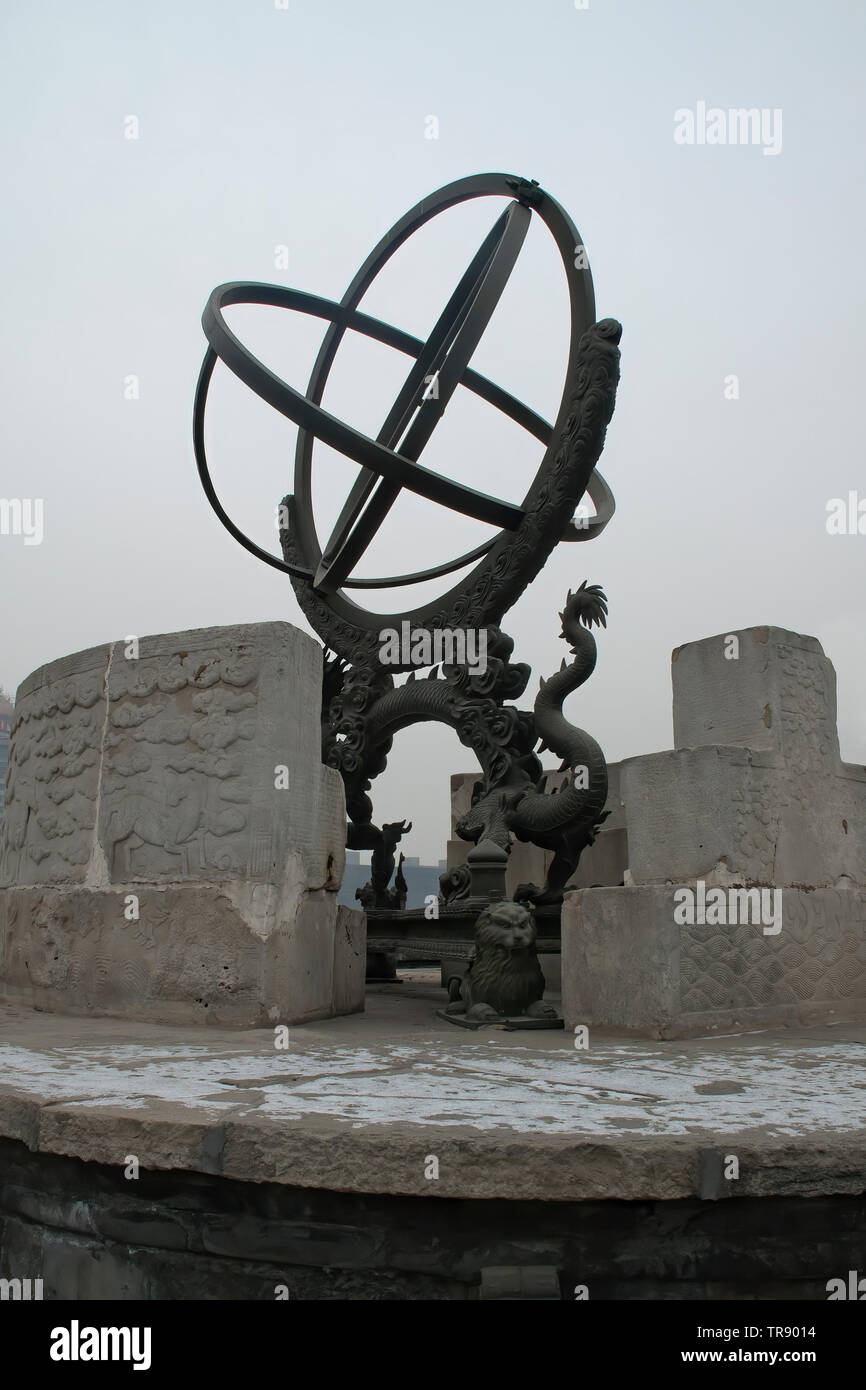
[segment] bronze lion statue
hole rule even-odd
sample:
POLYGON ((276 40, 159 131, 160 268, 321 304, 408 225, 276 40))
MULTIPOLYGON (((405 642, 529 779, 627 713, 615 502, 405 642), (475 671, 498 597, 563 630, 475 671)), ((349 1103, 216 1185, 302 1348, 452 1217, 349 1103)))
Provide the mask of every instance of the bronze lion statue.
POLYGON ((545 982, 536 951, 536 929, 533 914, 524 904, 510 901, 494 902, 480 913, 475 928, 475 955, 462 981, 452 980, 446 1012, 450 1014, 465 1014, 468 1019, 481 1019, 505 1016, 557 1017, 555 1007, 543 1001, 545 982))

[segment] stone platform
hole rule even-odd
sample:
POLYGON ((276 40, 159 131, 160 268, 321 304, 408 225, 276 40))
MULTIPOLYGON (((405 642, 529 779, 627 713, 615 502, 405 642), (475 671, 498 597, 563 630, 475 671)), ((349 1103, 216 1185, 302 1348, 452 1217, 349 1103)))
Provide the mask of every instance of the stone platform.
POLYGON ((550 1273, 565 1300, 582 1284, 591 1298, 826 1298, 826 1281, 863 1266, 866 1235, 866 1028, 861 1024, 745 1033, 675 1042, 624 1039, 591 1030, 586 1049, 562 1033, 509 1034, 492 1028, 467 1039, 433 1016, 444 997, 432 970, 368 992, 366 1013, 292 1027, 287 1050, 277 1050, 273 1030, 201 1029, 52 1016, 9 1005, 0 1008, 0 1277, 43 1277, 50 1298, 274 1298, 280 1285, 294 1298, 476 1298, 502 1280, 489 1271, 512 1265, 550 1273), (135 1158, 140 1176, 126 1177, 135 1158))

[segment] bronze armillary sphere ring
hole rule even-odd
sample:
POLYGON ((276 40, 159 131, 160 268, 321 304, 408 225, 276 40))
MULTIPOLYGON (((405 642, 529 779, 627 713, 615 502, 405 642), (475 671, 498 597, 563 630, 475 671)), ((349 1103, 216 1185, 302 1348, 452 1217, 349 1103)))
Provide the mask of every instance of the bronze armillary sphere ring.
POLYGON ((515 555, 527 551, 521 588, 533 578, 559 540, 590 540, 604 528, 614 511, 613 495, 589 458, 583 476, 560 497, 550 485, 573 427, 573 402, 579 386, 582 341, 589 330, 616 343, 620 327, 610 320, 596 326, 592 279, 580 235, 564 209, 535 183, 497 172, 458 180, 416 205, 389 231, 361 267, 339 303, 282 286, 237 282, 213 290, 201 319, 209 345, 199 376, 194 413, 194 446, 200 476, 211 506, 231 534, 256 557, 290 575, 307 616, 328 642, 334 625, 368 644, 378 630, 408 618, 414 627, 444 626, 469 621, 496 622, 515 599, 515 555), (553 426, 468 365, 510 277, 534 213, 546 224, 561 254, 569 292, 571 339, 561 403, 553 426), (208 389, 217 360, 299 427, 283 559, 264 551, 232 522, 219 502, 208 469, 204 445, 204 417, 208 389), (358 305, 374 279, 396 250, 421 226, 449 207, 485 195, 510 199, 469 265, 426 342, 359 311, 358 305), (534 481, 520 506, 482 493, 427 469, 417 460, 459 384, 498 408, 547 446, 534 481), (468 554, 409 575, 357 578, 352 573, 402 488, 501 529, 468 554), (334 357, 347 329, 358 331, 415 359, 376 440, 363 434, 322 409, 321 401, 334 357), (291 308, 330 321, 305 394, 287 385, 246 349, 225 323, 224 308, 241 303, 291 308), (312 510, 311 464, 314 439, 322 440, 359 465, 360 472, 324 549, 319 542, 312 510), (342 590, 398 587, 447 575, 477 562, 475 569, 439 599, 412 611, 393 615, 370 612, 353 602, 342 590), (596 514, 581 526, 573 525, 574 507, 585 489, 595 504, 596 514), (499 587, 496 576, 508 568, 508 584, 499 587), (552 491, 558 512, 550 527, 552 491), (507 566, 501 559, 503 547, 512 551, 507 566), (544 509, 545 524, 532 526, 544 509))

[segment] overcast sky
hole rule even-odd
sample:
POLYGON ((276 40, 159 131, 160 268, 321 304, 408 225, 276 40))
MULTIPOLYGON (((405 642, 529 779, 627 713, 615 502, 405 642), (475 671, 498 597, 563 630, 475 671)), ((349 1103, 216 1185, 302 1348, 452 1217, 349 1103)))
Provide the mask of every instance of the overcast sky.
MULTIPOLYGON (((828 535, 827 501, 866 493, 864 458, 864 6, 860 0, 727 0, 592 0, 581 10, 570 0, 365 0, 151 0, 147 2, 5 6, 2 140, 4 257, 2 498, 45 499, 42 544, 0 534, 0 683, 14 689, 32 668, 66 653, 124 636, 278 618, 306 627, 287 579, 249 556, 222 530, 201 493, 191 450, 191 403, 204 345, 199 316, 213 286, 232 279, 270 280, 337 299, 372 246, 412 203, 453 179, 496 169, 537 179, 574 217, 591 259, 598 313, 623 322, 621 391, 600 467, 618 498, 615 520, 595 543, 561 547, 503 624, 536 677, 560 666, 557 609, 580 580, 604 584, 611 606, 596 673, 566 710, 600 741, 610 761, 671 746, 670 650, 685 641, 767 622, 817 636, 838 670, 842 756, 866 763, 866 637, 862 620, 866 535, 828 535), (752 145, 677 143, 675 113, 700 106, 766 109, 774 137, 752 145), (140 398, 126 400, 124 382, 136 376, 140 398)), ((559 403, 567 345, 564 276, 542 224, 533 225, 516 271, 472 364, 552 420, 559 403)), ((231 515, 262 544, 277 549, 272 510, 290 486, 295 429, 218 367, 207 431, 215 480, 231 515)), ((489 198, 440 217, 393 261, 362 307, 420 336, 429 329, 502 204, 489 198)), ((448 773, 473 767, 452 731, 425 725, 397 736, 389 770, 374 788, 377 821, 409 817, 417 827, 402 849, 436 861, 448 832, 448 773)), ((522 431, 461 391, 423 456, 425 464, 519 503, 542 452, 522 431)), ((488 530, 404 494, 359 572, 415 568, 464 551, 488 530)), ((406 358, 354 338, 340 354, 324 403, 359 428, 376 434, 407 369, 406 358)), ((283 310, 234 309, 230 323, 291 385, 305 387, 323 325, 283 310)), ((355 470, 322 448, 316 454, 320 531, 327 534, 355 470)))

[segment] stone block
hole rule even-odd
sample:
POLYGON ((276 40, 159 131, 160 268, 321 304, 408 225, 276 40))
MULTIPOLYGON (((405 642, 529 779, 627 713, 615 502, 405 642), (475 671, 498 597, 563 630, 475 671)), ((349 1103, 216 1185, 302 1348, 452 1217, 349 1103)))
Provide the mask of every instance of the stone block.
POLYGON ((561 1301, 560 1283, 558 1270, 551 1266, 500 1266, 481 1268, 479 1299, 483 1301, 517 1301, 534 1300, 561 1301))
POLYGON ((364 1006, 367 925, 365 912, 339 905, 334 936, 333 996, 334 1014, 346 1014, 363 1010, 364 1006))
MULTIPOLYGON (((480 767, 475 772, 451 774, 450 781, 451 828, 450 838, 457 843, 464 843, 458 839, 456 829, 456 822, 471 809, 473 790, 476 784, 482 780, 482 773, 480 767)), ((452 867, 450 860, 448 866, 452 867)))
POLYGON ((447 841, 446 852, 446 865, 448 870, 465 864, 472 845, 470 841, 452 838, 447 841))
POLYGON ((676 650, 672 657, 674 740, 679 753, 629 761, 623 783, 630 831, 630 870, 635 883, 706 872, 723 860, 728 870, 763 882, 828 886, 842 882, 866 883, 866 838, 861 829, 866 808, 866 769, 841 762, 836 724, 836 672, 815 638, 772 627, 760 627, 690 643, 676 650), (691 815, 696 816, 689 869, 680 869, 691 815), (664 810, 651 825, 645 817, 651 802, 664 810), (745 763, 738 774, 735 747, 745 751, 745 763))
POLYGON ((91 649, 42 667, 25 680, 18 692, 0 857, 0 994, 41 1008, 175 1022, 217 1022, 245 1027, 322 1017, 363 1007, 363 990, 344 947, 357 924, 337 935, 337 896, 344 868, 345 816, 341 777, 320 762, 321 651, 316 642, 284 622, 170 633, 91 649))
POLYGON ((561 990, 561 952, 540 952, 538 956, 539 964, 544 975, 546 996, 549 1000, 550 994, 559 994, 561 990))
POLYGON ((623 883, 625 872, 629 864, 628 834, 624 828, 608 830, 604 827, 593 844, 582 853, 576 872, 568 882, 568 888, 578 888, 596 886, 617 886, 623 883))
POLYGON ((621 785, 628 817, 628 867, 632 883, 682 882, 708 875, 723 861, 731 872, 765 883, 772 883, 780 816, 778 794, 782 766, 753 766, 748 750, 742 748, 705 746, 632 758, 622 764, 621 785))
POLYGON ((855 889, 804 889, 788 887, 781 890, 781 929, 774 933, 751 913, 748 917, 726 888, 726 904, 737 903, 737 924, 677 924, 675 888, 648 885, 631 887, 587 889, 566 894, 562 912, 562 1008, 567 1030, 581 1023, 659 1037, 681 1037, 717 1030, 866 1018, 866 892, 855 889))
POLYGON ((836 722, 836 674, 817 639, 767 625, 708 638, 676 648, 672 655, 674 747, 680 748, 714 745, 734 745, 781 752, 790 760, 808 766, 840 760, 836 722))

